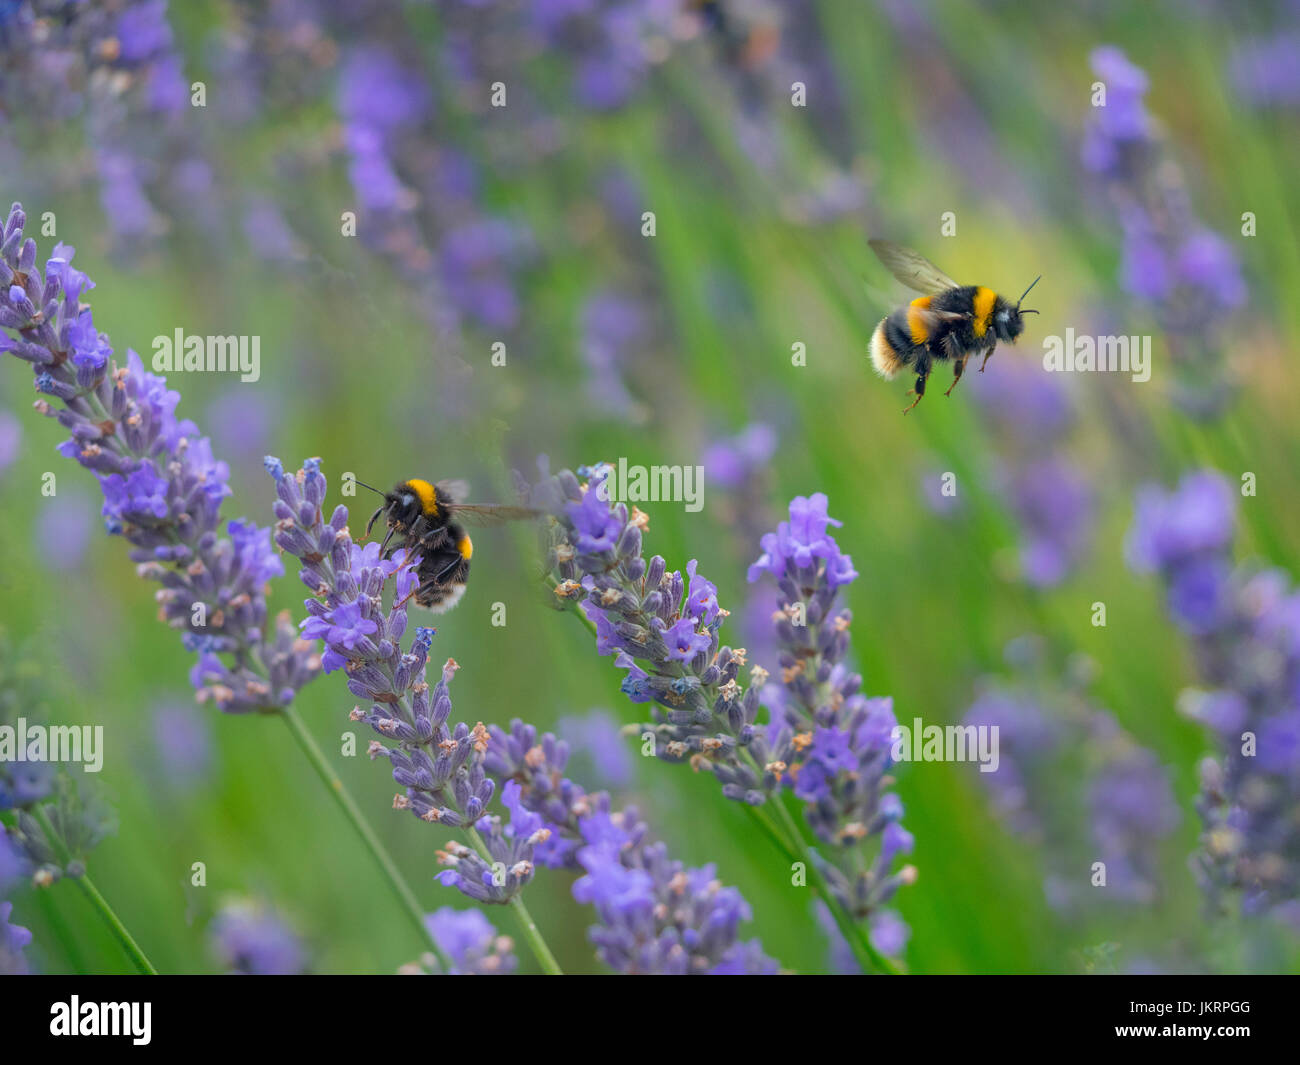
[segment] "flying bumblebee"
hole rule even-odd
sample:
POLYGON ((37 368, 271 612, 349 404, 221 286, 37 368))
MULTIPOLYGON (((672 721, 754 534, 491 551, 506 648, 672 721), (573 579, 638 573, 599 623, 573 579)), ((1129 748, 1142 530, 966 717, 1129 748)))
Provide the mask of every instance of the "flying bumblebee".
POLYGON ((371 515, 365 530, 366 538, 381 515, 386 519, 387 531, 381 545, 384 558, 403 547, 419 552, 421 559, 416 572, 420 583, 412 595, 418 605, 437 613, 444 613, 456 606, 466 589, 474 545, 462 524, 490 525, 542 516, 542 512, 524 507, 492 504, 480 505, 456 502, 469 493, 465 482, 451 480, 434 483, 418 479, 410 479, 399 483, 387 494, 359 481, 362 486, 384 497, 384 503, 371 515))
POLYGON ((923 294, 881 320, 871 337, 870 352, 874 369, 883 377, 890 380, 909 365, 917 375, 914 391, 915 398, 904 414, 914 408, 924 395, 932 361, 952 361, 955 379, 944 395, 950 395, 962 375, 966 360, 983 354, 982 373, 999 340, 1012 344, 1025 328, 1021 316, 1039 311, 1021 308, 1022 301, 1040 278, 1035 280, 1015 304, 985 286, 961 286, 916 252, 885 240, 872 239, 867 243, 898 281, 923 294))

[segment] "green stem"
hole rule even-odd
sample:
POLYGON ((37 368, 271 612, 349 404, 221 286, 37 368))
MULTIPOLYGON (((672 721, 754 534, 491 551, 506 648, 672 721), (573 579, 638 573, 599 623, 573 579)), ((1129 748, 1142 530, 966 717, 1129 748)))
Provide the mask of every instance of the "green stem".
POLYGON ((454 967, 452 960, 438 943, 426 924, 424 910, 393 860, 365 818, 361 810, 292 706, 287 706, 278 711, 319 776, 375 859, 409 918, 448 972, 454 967))
POLYGON ((798 849, 808 855, 807 864, 811 874, 814 888, 826 904, 864 972, 874 968, 888 975, 900 975, 900 970, 892 962, 881 954, 871 945, 868 934, 852 917, 835 897, 822 871, 817 857, 809 853, 810 849, 788 809, 779 795, 774 797, 770 804, 776 808, 785 827, 798 849))
MULTIPOLYGON (((509 903, 538 962, 548 975, 564 975, 563 971, 550 949, 523 901, 520 895, 516 894, 509 903)), ((473 826, 466 828, 466 834, 481 857, 490 863, 492 859, 486 844, 473 826)))
MULTIPOLYGON (((157 971, 121 920, 87 874, 83 874, 73 878, 117 938, 140 973, 147 975, 157 975, 157 971)), ((73 859, 40 805, 36 805, 30 810, 65 869, 73 859)))

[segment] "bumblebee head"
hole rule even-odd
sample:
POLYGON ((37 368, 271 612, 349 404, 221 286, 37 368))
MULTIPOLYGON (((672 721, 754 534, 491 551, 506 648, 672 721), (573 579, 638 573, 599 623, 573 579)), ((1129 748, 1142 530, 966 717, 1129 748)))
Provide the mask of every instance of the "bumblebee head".
POLYGON ((439 512, 437 489, 427 481, 415 479, 398 483, 391 491, 384 493, 362 482, 357 483, 383 497, 384 503, 371 515, 364 534, 368 537, 373 526, 382 514, 389 529, 384 541, 385 548, 395 529, 410 530, 421 517, 431 522, 436 519, 439 512))
POLYGON ((1025 291, 1013 307, 1000 300, 993 317, 994 330, 999 340, 1010 343, 1014 342, 1024 330, 1023 315, 1032 313, 1039 314, 1035 309, 1022 309, 1021 304, 1028 293, 1041 278, 1041 274, 1025 291))

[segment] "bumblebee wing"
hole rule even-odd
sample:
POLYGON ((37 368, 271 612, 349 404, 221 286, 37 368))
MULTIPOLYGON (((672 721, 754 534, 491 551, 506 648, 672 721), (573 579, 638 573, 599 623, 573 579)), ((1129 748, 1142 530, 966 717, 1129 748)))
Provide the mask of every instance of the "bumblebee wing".
POLYGON ((449 479, 436 482, 436 487, 453 501, 467 498, 472 494, 470 486, 467 481, 459 479, 449 479))
POLYGON ((935 332, 941 326, 945 326, 973 318, 973 314, 961 312, 936 310, 931 308, 909 307, 909 313, 918 315, 922 321, 931 332, 935 332))
POLYGON ((919 292, 932 295, 949 289, 961 287, 958 283, 946 275, 929 261, 915 251, 885 240, 872 239, 867 242, 884 266, 902 283, 919 292))
POLYGON ((455 504, 452 509, 452 519, 475 526, 489 526, 511 521, 534 519, 543 515, 542 511, 520 506, 489 504, 455 504))

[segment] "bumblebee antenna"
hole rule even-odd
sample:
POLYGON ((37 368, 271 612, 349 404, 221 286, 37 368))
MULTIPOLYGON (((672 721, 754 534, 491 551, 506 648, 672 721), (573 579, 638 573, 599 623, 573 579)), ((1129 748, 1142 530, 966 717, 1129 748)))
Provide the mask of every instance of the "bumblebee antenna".
MULTIPOLYGON (((1016 309, 1019 311, 1021 303, 1030 290, 1042 279, 1040 274, 1025 291, 1017 302, 1016 309)), ((1022 313, 1037 313, 1039 312, 1026 310, 1022 313)))
POLYGON ((385 493, 359 480, 355 480, 355 483, 382 496, 386 494, 385 493))

